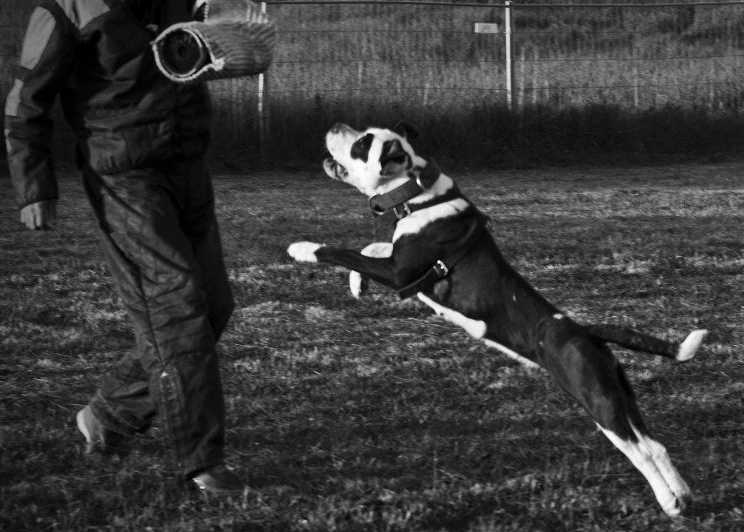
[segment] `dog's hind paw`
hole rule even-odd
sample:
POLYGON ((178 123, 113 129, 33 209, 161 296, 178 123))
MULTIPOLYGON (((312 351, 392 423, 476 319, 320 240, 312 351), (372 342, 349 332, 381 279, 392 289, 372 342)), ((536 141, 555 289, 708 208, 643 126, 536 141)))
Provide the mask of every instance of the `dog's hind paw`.
POLYGON ((313 263, 318 262, 316 251, 323 245, 316 243, 304 241, 292 243, 287 249, 287 253, 297 262, 309 262, 313 263))
POLYGON ((358 299, 365 295, 368 289, 368 279, 360 274, 361 273, 352 270, 349 274, 349 286, 351 294, 354 298, 358 299))

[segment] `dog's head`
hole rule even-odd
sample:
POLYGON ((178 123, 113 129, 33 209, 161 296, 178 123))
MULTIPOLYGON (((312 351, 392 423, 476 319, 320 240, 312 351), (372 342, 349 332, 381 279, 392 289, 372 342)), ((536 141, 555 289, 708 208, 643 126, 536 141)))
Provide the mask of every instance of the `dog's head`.
POLYGON ((325 136, 325 143, 330 156, 323 163, 326 174, 330 177, 352 185, 366 195, 371 196, 396 186, 409 177, 409 172, 415 168, 424 168, 427 164, 425 159, 416 154, 408 140, 416 135, 410 127, 402 123, 392 129, 372 128, 358 131, 345 124, 334 124, 325 136))

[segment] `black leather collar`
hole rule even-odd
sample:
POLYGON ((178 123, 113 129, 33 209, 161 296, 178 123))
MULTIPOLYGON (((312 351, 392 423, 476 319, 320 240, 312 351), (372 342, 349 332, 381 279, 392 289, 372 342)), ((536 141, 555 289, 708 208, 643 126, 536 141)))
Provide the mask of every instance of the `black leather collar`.
MULTIPOLYGON (((441 169, 433 160, 429 160, 427 166, 423 168, 414 168, 409 171, 409 179, 405 183, 386 193, 370 197, 369 204, 372 211, 377 217, 392 213, 397 221, 422 208, 432 206, 431 202, 420 204, 411 204, 407 202, 431 187, 441 174, 441 169)), ((442 201, 449 201, 452 197, 448 197, 442 201)))

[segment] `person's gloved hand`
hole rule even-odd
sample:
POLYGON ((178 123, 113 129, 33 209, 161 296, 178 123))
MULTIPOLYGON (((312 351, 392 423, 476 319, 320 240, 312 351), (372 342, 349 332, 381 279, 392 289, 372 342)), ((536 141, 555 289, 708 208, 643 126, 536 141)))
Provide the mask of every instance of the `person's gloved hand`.
POLYGON ((42 230, 50 229, 56 220, 56 200, 45 200, 27 205, 20 210, 20 221, 29 229, 35 230, 44 229, 42 230))

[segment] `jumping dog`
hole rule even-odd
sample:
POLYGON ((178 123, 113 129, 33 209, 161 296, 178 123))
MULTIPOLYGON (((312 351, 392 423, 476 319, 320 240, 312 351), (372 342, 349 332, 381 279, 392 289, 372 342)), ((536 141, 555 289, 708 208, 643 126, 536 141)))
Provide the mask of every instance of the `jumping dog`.
POLYGON ((682 361, 692 359, 708 331, 694 330, 678 345, 634 330, 615 326, 578 324, 545 299, 505 260, 486 226, 486 217, 459 190, 454 181, 440 170, 434 161, 416 154, 409 140, 413 138, 409 128, 356 130, 344 124, 336 124, 326 133, 325 144, 330 156, 322 163, 327 176, 351 185, 367 196, 375 213, 389 216, 396 222, 391 242, 376 242, 359 252, 310 242, 294 242, 286 251, 297 262, 324 262, 349 268, 352 294, 360 296, 368 278, 397 290, 401 298, 414 295, 441 316, 465 329, 471 336, 532 368, 540 366, 550 373, 560 386, 580 403, 600 429, 646 478, 660 506, 670 516, 679 516, 690 496, 690 489, 671 462, 664 446, 649 435, 627 377, 606 342, 682 361))

